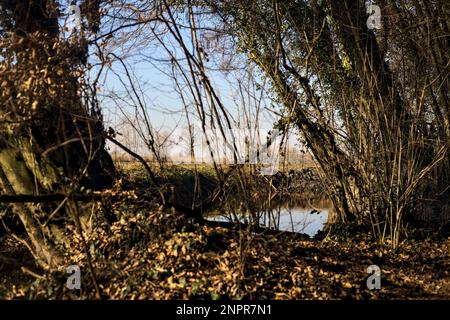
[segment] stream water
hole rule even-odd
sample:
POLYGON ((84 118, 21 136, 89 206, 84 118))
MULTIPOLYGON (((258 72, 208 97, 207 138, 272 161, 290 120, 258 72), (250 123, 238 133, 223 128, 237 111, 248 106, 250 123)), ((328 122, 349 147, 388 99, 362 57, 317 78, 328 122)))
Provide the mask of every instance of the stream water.
POLYGON ((318 231, 322 230, 328 219, 329 214, 331 210, 331 206, 325 199, 317 202, 302 205, 297 203, 287 202, 281 203, 268 209, 262 210, 251 215, 247 213, 238 213, 234 215, 230 214, 224 214, 217 210, 208 214, 206 218, 213 221, 239 221, 243 223, 247 223, 251 220, 256 221, 262 226, 277 230, 294 232, 307 234, 311 237, 315 236, 318 231))

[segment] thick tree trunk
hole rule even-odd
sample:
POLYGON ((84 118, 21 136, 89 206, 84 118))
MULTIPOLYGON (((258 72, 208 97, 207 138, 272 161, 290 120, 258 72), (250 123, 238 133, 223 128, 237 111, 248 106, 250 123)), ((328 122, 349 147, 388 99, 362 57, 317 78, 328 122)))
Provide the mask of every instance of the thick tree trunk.
MULTIPOLYGON (((2 93, 0 97, 0 180, 2 193, 14 194, 37 195, 57 193, 69 194, 82 188, 98 190, 110 186, 114 176, 114 166, 110 157, 106 151, 101 116, 97 106, 88 106, 83 103, 80 94, 82 88, 78 79, 83 72, 83 63, 87 54, 83 39, 70 43, 59 38, 58 15, 58 5, 54 0, 14 1, 10 0, 5 3, 3 9, 10 9, 1 13, 0 25, 10 33, 0 39, 5 58, 0 64, 2 93)), ((31 248, 39 263, 46 268, 56 268, 62 263, 65 239, 64 240, 63 224, 54 222, 55 217, 70 224, 72 211, 65 205, 55 211, 57 204, 40 205, 36 204, 15 204, 14 209, 27 231, 31 248)))
MULTIPOLYGON (((42 266, 46 268, 53 268, 58 266, 62 261, 62 257, 60 252, 56 248, 47 238, 43 231, 39 222, 35 217, 35 212, 40 209, 32 204, 15 203, 13 207, 28 234, 31 244, 32 253, 36 258, 37 262, 42 266)), ((0 185, 2 190, 9 194, 13 194, 17 193, 24 194, 34 194, 34 175, 28 168, 19 153, 12 149, 4 149, 0 151, 0 185)))

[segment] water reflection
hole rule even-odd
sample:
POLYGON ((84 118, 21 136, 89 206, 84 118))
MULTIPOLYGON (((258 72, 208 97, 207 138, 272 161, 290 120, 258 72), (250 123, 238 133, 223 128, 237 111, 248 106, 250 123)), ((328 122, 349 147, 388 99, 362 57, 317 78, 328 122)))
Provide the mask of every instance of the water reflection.
POLYGON ((312 237, 317 234, 318 231, 322 230, 328 219, 329 214, 331 210, 331 206, 329 202, 325 200, 307 201, 298 201, 291 199, 284 202, 282 198, 277 201, 271 202, 270 205, 266 205, 255 213, 241 212, 225 214, 218 211, 213 212, 207 215, 207 220, 234 222, 238 221, 242 223, 250 223, 258 221, 260 225, 276 230, 288 231, 307 234, 312 237))

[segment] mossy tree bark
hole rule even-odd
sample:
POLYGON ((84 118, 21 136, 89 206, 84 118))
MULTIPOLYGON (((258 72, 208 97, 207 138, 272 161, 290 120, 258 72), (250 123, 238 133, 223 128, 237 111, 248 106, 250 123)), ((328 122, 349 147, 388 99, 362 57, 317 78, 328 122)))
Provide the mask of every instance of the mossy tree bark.
MULTIPOLYGON (((70 193, 82 189, 100 189, 110 186, 114 176, 114 167, 105 147, 101 114, 94 97, 85 98, 92 92, 87 92, 82 84, 84 76, 84 65, 87 55, 87 47, 83 36, 69 41, 61 38, 58 24, 59 6, 56 1, 50 0, 16 1, 10 0, 2 2, 2 10, 0 14, 0 25, 3 32, 0 39, 2 59, 0 63, 0 84, 2 89, 0 99, 0 179, 2 191, 11 194, 25 194, 29 195, 59 193, 67 194, 70 202, 70 193), (94 101, 91 105, 85 101, 94 101)), ((62 263, 64 250, 64 227, 66 223, 72 223, 70 206, 51 204, 15 204, 14 209, 22 222, 29 236, 30 247, 38 262, 45 268, 56 268, 62 263)))

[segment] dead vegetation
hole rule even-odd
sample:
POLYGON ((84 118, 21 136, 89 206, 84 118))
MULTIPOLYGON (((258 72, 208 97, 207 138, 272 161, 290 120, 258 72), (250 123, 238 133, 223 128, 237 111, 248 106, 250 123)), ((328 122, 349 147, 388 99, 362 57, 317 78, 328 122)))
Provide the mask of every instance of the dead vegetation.
POLYGON ((218 299, 449 298, 450 145, 449 108, 449 13, 447 1, 382 1, 384 28, 374 30, 367 23, 366 1, 283 1, 238 0, 230 1, 80 1, 80 25, 72 33, 58 23, 64 19, 63 5, 55 0, 5 1, 0 8, 0 191, 1 209, 0 297, 8 299, 218 299), (135 55, 169 78, 181 110, 163 109, 168 114, 181 113, 188 129, 182 134, 191 166, 172 166, 166 159, 172 144, 167 134, 156 128, 145 88, 127 59, 135 55), (300 234, 262 228, 255 214, 277 197, 292 197, 295 193, 307 199, 325 195, 333 202, 334 215, 324 232, 312 240, 300 234), (100 97, 118 106, 117 111, 138 139, 127 145, 116 128, 104 126, 100 97), (264 176, 263 152, 273 146, 272 133, 280 130, 282 143, 271 153, 284 160, 282 171, 272 176, 264 176), (233 214, 239 210, 250 216, 246 223, 208 223, 203 217, 212 207, 233 214), (107 150, 107 141, 136 161, 141 168, 127 171, 114 164, 107 150), (83 271, 82 290, 72 291, 65 286, 67 265, 80 265, 83 271), (288 139, 294 135, 298 142, 298 163, 313 160, 314 166, 289 170, 288 139), (382 289, 376 292, 366 289, 367 267, 374 264, 382 269, 382 289), (211 166, 201 166, 194 149, 199 134, 212 161, 211 166), (107 73, 116 75, 122 89, 99 94, 107 73), (208 48, 203 32, 210 29, 218 41, 231 40, 232 47, 208 48), (231 160, 225 165, 216 160, 217 140, 231 148, 231 160), (229 76, 232 97, 226 97, 214 80, 229 76), (261 129, 262 109, 276 116, 268 132, 261 129), (235 137, 235 128, 245 127, 246 135, 241 141, 235 137), (244 151, 237 149, 238 142, 244 142, 244 151), (149 156, 139 154, 143 145, 149 156), (158 54, 146 51, 156 47, 158 54))
MULTIPOLYGON (((326 237, 321 240, 304 240, 295 236, 282 236, 253 235, 246 230, 233 230, 188 224, 183 218, 176 220, 171 213, 145 211, 122 203, 113 209, 119 220, 108 227, 98 225, 89 239, 92 262, 97 274, 96 280, 100 288, 102 297, 110 299, 321 299, 446 299, 450 296, 449 251, 449 238, 425 239, 402 243, 399 250, 394 253, 386 246, 376 244, 367 233, 349 237, 326 237), (367 267, 374 263, 382 268, 382 289, 370 291, 366 288, 367 267)), ((1 255, 13 257, 11 261, 2 260, 2 273, 9 276, 3 277, 0 290, 3 298, 50 299, 91 299, 95 296, 80 238, 75 236, 71 244, 73 250, 68 258, 68 263, 82 265, 82 291, 68 290, 65 285, 66 277, 63 273, 50 275, 32 267, 33 273, 23 273, 9 263, 22 264, 18 259, 20 251, 27 255, 24 247, 9 248, 1 255)))

